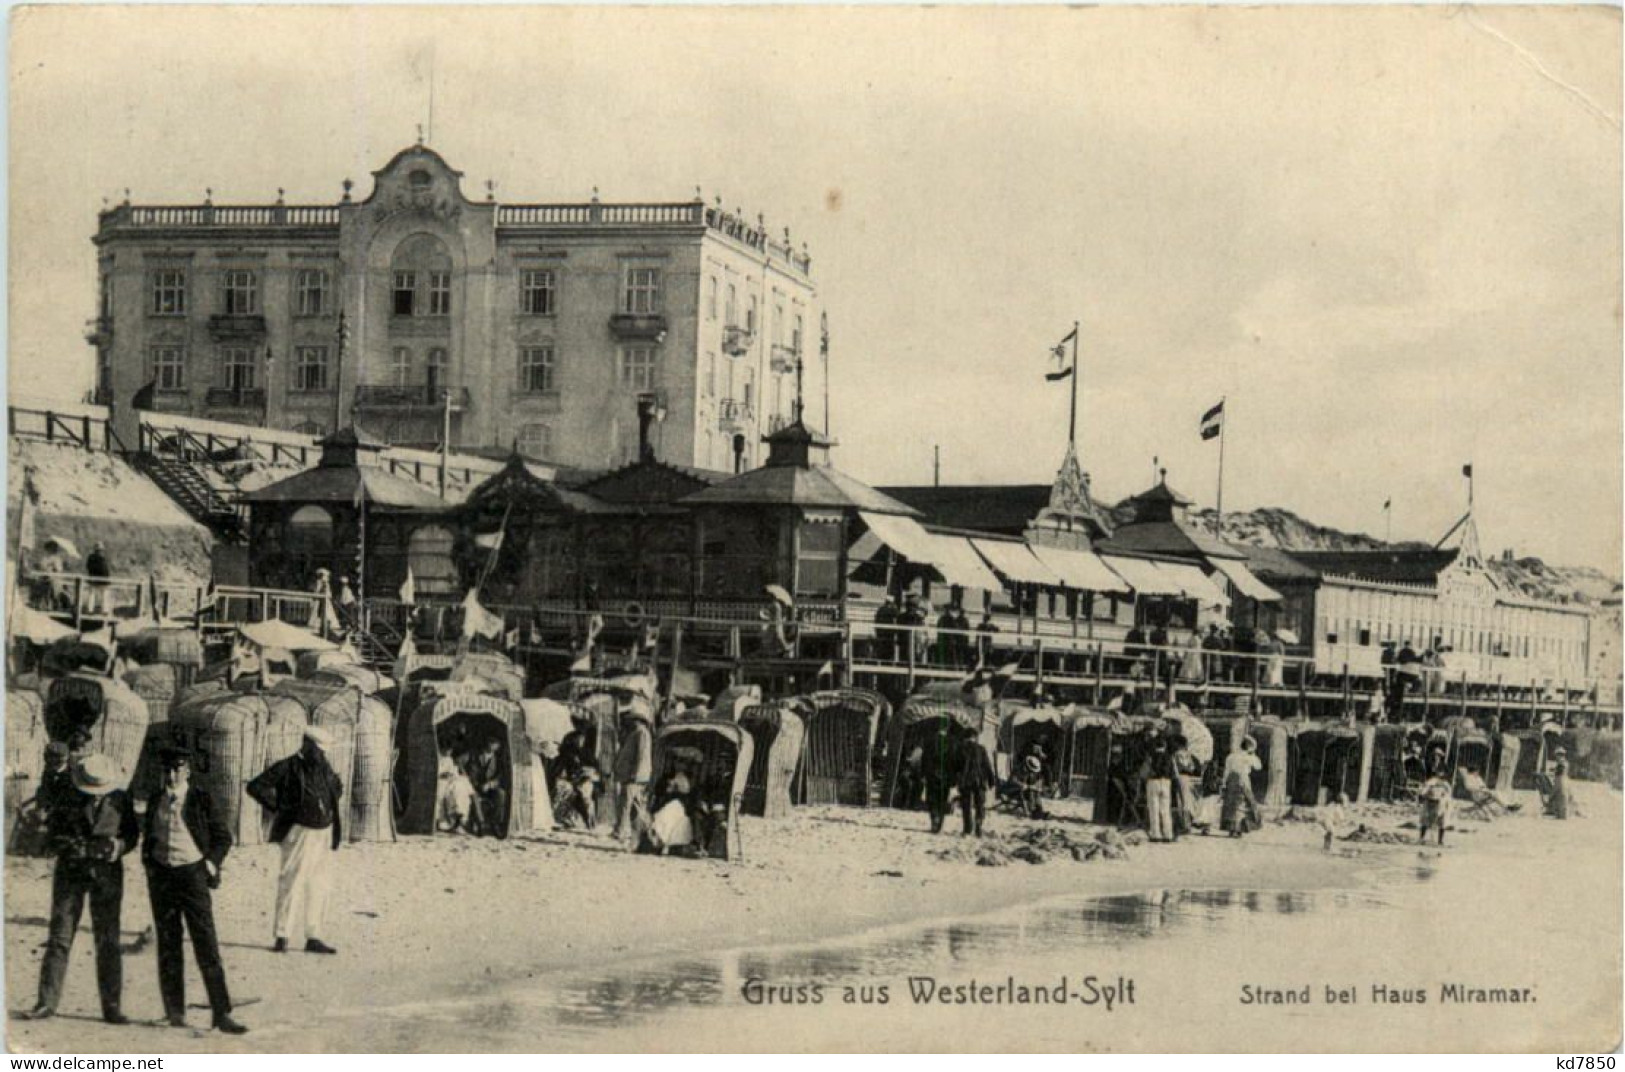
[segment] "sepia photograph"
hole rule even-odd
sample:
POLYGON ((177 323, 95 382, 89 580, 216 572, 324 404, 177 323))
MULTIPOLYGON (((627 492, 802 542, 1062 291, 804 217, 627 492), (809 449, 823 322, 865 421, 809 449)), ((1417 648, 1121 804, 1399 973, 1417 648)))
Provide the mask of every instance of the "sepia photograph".
POLYGON ((9 10, 3 1043, 11 1054, 1042 1053, 1615 1054, 1622 1041, 1622 350, 1622 14, 1617 6, 57 5, 9 10))

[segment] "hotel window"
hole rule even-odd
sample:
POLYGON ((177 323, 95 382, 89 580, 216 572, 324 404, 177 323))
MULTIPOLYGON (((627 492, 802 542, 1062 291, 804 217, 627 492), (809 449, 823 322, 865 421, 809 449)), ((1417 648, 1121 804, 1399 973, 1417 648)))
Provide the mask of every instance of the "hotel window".
POLYGON ((323 392, 328 390, 328 348, 324 346, 301 346, 296 349, 293 390, 297 392, 323 392))
POLYGON ((745 328, 748 333, 754 335, 756 331, 757 311, 757 298, 753 295, 748 298, 746 315, 745 328))
POLYGON ((329 287, 329 272, 322 269, 299 269, 295 276, 296 306, 296 315, 306 317, 323 315, 327 308, 327 294, 329 287))
POLYGON ((527 315, 552 316, 556 310, 556 282, 554 270, 548 269, 532 269, 523 271, 521 277, 521 311, 527 315))
POLYGON ((519 354, 519 386, 521 391, 529 393, 542 393, 555 391, 555 352, 552 346, 522 347, 519 354))
POLYGON ((718 307, 718 296, 719 284, 716 275, 711 275, 708 280, 707 319, 716 320, 718 307))
POLYGON ((411 369, 411 357, 410 350, 406 347, 396 347, 392 349, 391 360, 391 382, 393 386, 403 387, 409 384, 411 369))
POLYGON ((551 428, 545 423, 527 423, 521 425, 517 439, 517 448, 519 453, 528 457, 539 459, 547 459, 551 453, 551 428))
POLYGON ((725 312, 725 327, 737 327, 737 297, 735 285, 731 283, 727 286, 725 312))
POLYGON ((151 350, 152 379, 158 392, 176 392, 185 390, 185 349, 178 346, 155 346, 151 350))
POLYGON ((100 278, 99 315, 104 319, 110 319, 113 315, 113 278, 110 272, 104 271, 100 278))
POLYGON ((754 407, 754 369, 748 367, 744 369, 743 402, 746 409, 751 411, 754 407))
POLYGON ((430 349, 427 354, 426 375, 427 394, 430 402, 439 404, 441 400, 438 393, 439 389, 448 385, 449 356, 445 348, 436 347, 430 349))
POLYGON ((252 390, 255 386, 257 362, 253 349, 245 347, 223 347, 220 352, 221 386, 231 391, 241 391, 252 390))
POLYGON ((393 281, 393 292, 392 307, 393 315, 409 317, 414 315, 414 305, 416 280, 415 273, 410 271, 395 271, 393 281))
POLYGON ((257 281, 254 271, 237 269, 225 271, 223 279, 223 311, 225 315, 232 316, 255 315, 258 311, 257 281))
POLYGON ((642 315, 658 313, 660 306, 660 269, 651 267, 628 267, 625 272, 625 285, 623 299, 623 312, 627 314, 642 315))
POLYGON ((777 303, 774 308, 773 341, 775 345, 784 345, 784 308, 782 303, 777 303))
POLYGON ((153 315, 171 315, 178 316, 186 314, 186 272, 182 270, 158 270, 152 273, 152 304, 151 311, 153 315))
POLYGON ((449 316, 451 312, 451 273, 446 271, 430 271, 429 276, 429 316, 449 316))
POLYGON ((716 353, 707 353, 706 388, 705 392, 707 397, 714 397, 716 393, 717 378, 716 371, 716 353))
POLYGON ((619 382, 622 387, 638 390, 652 390, 655 385, 656 351, 653 347, 625 347, 620 350, 619 375, 619 382))
POLYGON ((791 342, 791 348, 797 354, 802 353, 803 331, 803 317, 799 314, 794 316, 793 331, 791 342))

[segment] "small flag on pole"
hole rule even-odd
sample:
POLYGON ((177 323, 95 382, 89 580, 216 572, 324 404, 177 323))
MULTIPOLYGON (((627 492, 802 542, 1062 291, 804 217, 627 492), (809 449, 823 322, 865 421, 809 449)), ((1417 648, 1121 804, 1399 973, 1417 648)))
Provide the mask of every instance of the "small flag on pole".
POLYGON ((1223 420, 1224 402, 1222 401, 1212 407, 1203 414, 1199 427, 1201 439, 1208 440, 1218 437, 1222 430, 1223 420))
MULTIPOLYGON (((1051 348, 1051 353, 1059 365, 1065 366, 1066 361, 1066 346, 1076 338, 1078 329, 1074 327, 1058 344, 1051 348)), ((1067 379, 1074 374, 1075 366, 1067 366, 1046 374, 1045 379, 1049 382, 1059 382, 1067 379)))
POLYGON ((399 600, 402 604, 409 605, 415 604, 415 577, 409 564, 405 578, 399 590, 399 600))
POLYGON ((1463 465, 1462 475, 1470 480, 1473 476, 1473 467, 1471 463, 1463 465))
POLYGON ((1385 500, 1383 505, 1383 509, 1386 510, 1390 509, 1392 504, 1392 498, 1385 500))
POLYGON ((834 664, 832 660, 826 660, 819 668, 815 676, 815 681, 821 681, 825 679, 833 679, 835 672, 834 664))
POLYGON ((500 531, 493 533, 476 535, 473 541, 478 548, 495 551, 502 547, 504 533, 500 531))

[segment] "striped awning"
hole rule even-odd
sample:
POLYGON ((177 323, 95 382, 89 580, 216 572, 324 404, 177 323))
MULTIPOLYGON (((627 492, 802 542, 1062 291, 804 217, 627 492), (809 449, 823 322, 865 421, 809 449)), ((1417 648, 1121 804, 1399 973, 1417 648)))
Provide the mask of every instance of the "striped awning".
POLYGON ((910 517, 860 512, 861 517, 874 537, 911 562, 931 567, 950 585, 996 592, 1003 589, 1001 582, 987 567, 967 538, 929 533, 910 517))
POLYGON ((1148 596, 1166 596, 1179 597, 1185 594, 1184 590, 1176 580, 1159 572, 1157 563, 1149 560, 1110 555, 1103 555, 1101 560, 1113 572, 1122 578, 1136 594, 1148 596))
POLYGON ((1038 585, 1048 587, 1065 587, 1064 581, 1057 571, 1041 560, 1027 544, 1020 542, 971 538, 971 542, 976 551, 991 565, 994 571, 1010 582, 1038 585))
POLYGON ((1131 586, 1108 566, 1100 556, 1088 551, 1063 548, 1035 544, 1030 546, 1033 553, 1061 577, 1063 587, 1081 591, 1129 593, 1131 586))
POLYGON ((1186 598, 1194 599, 1206 606, 1230 604, 1230 599, 1226 592, 1196 565, 1159 561, 1154 564, 1157 570, 1178 585, 1186 598))
POLYGON ((1258 579, 1245 565, 1239 562, 1215 558, 1210 560, 1217 570, 1228 579, 1238 592, 1258 602, 1269 602, 1281 600, 1281 595, 1258 579))

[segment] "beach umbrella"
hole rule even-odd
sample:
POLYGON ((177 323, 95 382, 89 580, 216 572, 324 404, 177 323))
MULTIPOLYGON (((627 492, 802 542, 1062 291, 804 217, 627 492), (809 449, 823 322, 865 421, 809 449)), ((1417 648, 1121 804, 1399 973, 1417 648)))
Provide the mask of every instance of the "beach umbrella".
POLYGON ((60 536, 47 537, 42 546, 47 549, 54 547, 67 557, 75 559, 80 558, 80 553, 72 541, 60 536))
POLYGON ((1165 711, 1164 716, 1186 740, 1188 750, 1194 758, 1203 763, 1211 762, 1214 752, 1214 742, 1210 731, 1204 723, 1187 709, 1177 708, 1165 711))

